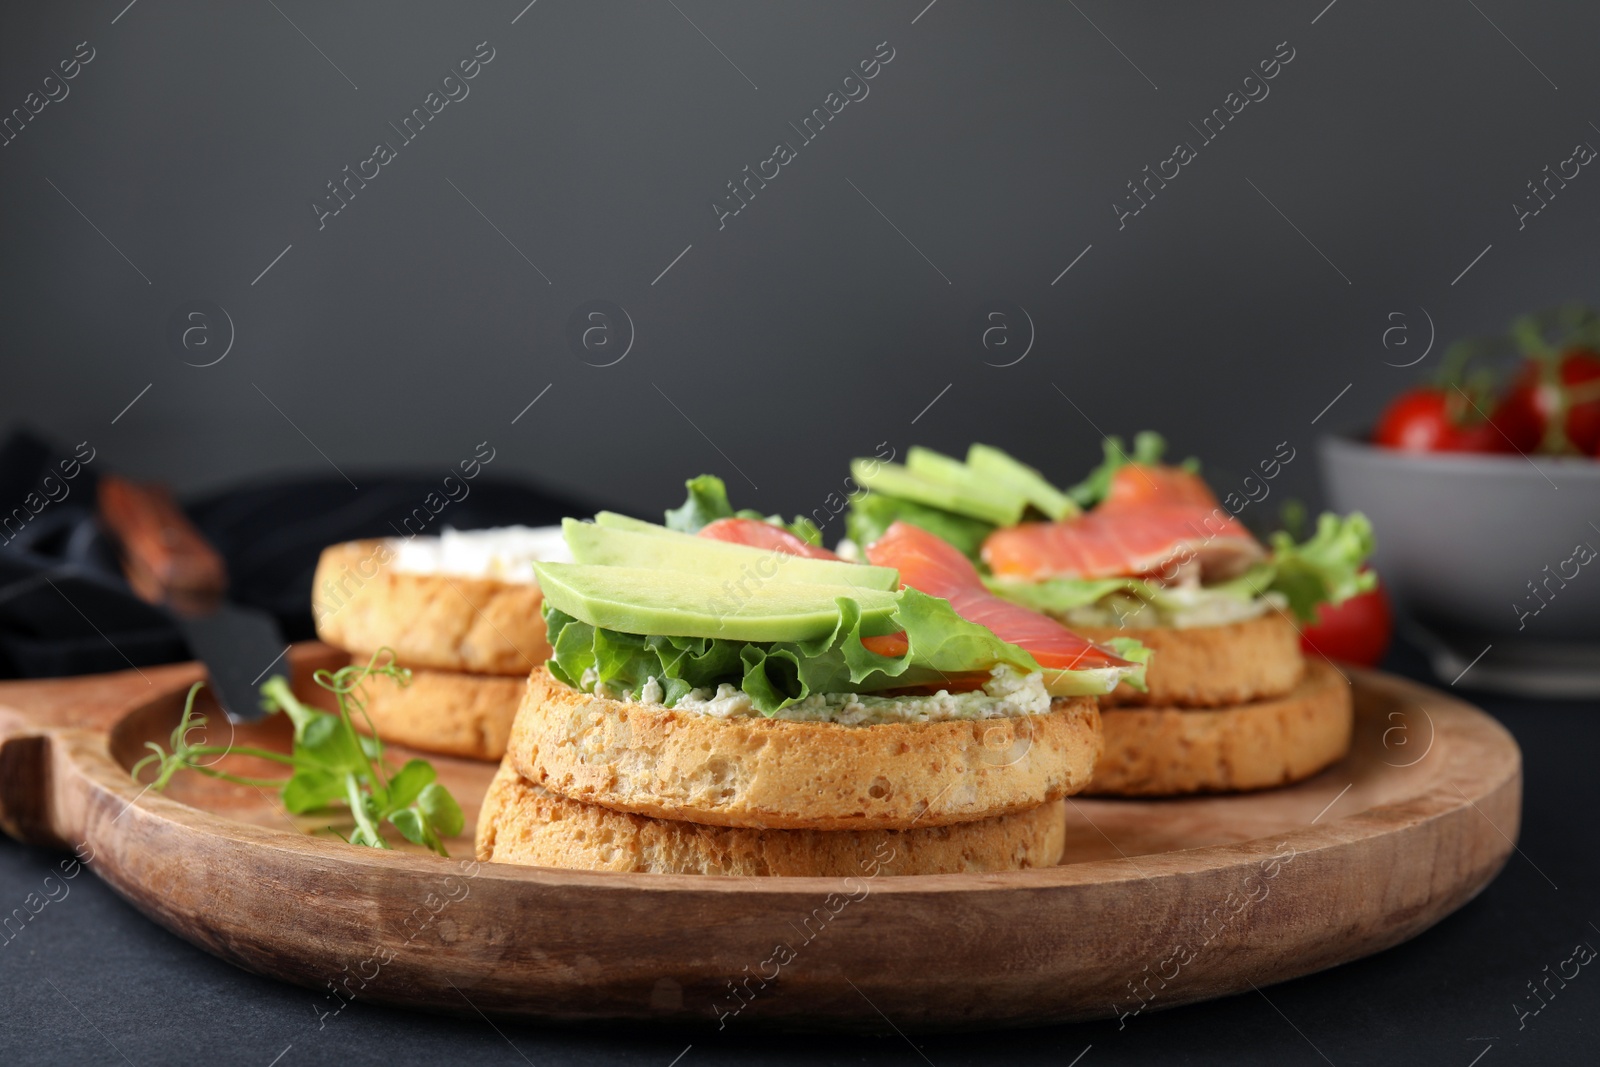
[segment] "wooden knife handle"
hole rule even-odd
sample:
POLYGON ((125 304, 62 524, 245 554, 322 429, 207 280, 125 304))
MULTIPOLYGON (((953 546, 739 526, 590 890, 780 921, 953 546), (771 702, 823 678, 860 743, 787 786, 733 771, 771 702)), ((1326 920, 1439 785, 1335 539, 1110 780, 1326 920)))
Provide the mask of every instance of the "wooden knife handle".
POLYGON ((98 481, 98 504, 100 517, 121 551, 126 576, 137 596, 153 604, 206 602, 221 599, 227 587, 226 567, 221 557, 182 512, 165 486, 142 484, 104 474, 98 481))

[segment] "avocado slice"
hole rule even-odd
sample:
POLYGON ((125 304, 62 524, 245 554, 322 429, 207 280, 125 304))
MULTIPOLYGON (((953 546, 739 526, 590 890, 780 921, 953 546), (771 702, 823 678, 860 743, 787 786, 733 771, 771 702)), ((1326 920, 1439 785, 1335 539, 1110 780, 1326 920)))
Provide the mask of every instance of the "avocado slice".
POLYGON ((774 582, 825 585, 893 592, 900 585, 896 569, 790 555, 786 553, 662 530, 666 536, 637 530, 609 527, 568 518, 563 521, 564 537, 576 563, 702 573, 719 581, 769 583, 774 582))
POLYGON ((631 634, 715 638, 751 642, 798 642, 831 635, 840 623, 839 598, 852 599, 861 607, 862 633, 874 636, 894 630, 891 618, 900 600, 897 593, 851 586, 777 581, 707 572, 582 564, 538 563, 534 568, 546 603, 592 626, 631 634))
POLYGON ((990 478, 958 459, 920 446, 914 446, 908 450, 906 465, 913 474, 954 487, 965 493, 987 496, 1016 510, 1019 519, 1030 502, 1028 495, 1006 481, 990 478))
POLYGON ((1003 484, 1025 497, 1027 501, 1053 521, 1081 514, 1081 510, 1071 498, 1046 480, 1038 470, 1021 462, 1002 450, 994 447, 975 443, 969 447, 966 464, 968 468, 995 484, 1003 484))
POLYGON ((906 457, 906 467, 913 473, 931 480, 954 486, 961 486, 970 481, 970 471, 961 460, 922 446, 911 446, 906 457))
MULTIPOLYGON (((903 465, 860 459, 851 462, 851 472, 857 483, 870 490, 1004 526, 1015 525, 1020 519, 1028 503, 1024 497, 980 480, 970 474, 954 476, 951 481, 939 480, 925 473, 931 469, 950 472, 939 460, 949 458, 927 453, 937 459, 923 458, 917 461, 923 470, 919 472, 903 465)), ((950 460, 961 471, 967 470, 959 461, 950 460)), ((913 454, 926 451, 913 449, 913 454)))
POLYGON ((670 538, 686 538, 694 535, 671 530, 664 526, 644 520, 621 514, 608 511, 601 511, 594 516, 594 524, 604 527, 658 535, 664 535, 670 538))

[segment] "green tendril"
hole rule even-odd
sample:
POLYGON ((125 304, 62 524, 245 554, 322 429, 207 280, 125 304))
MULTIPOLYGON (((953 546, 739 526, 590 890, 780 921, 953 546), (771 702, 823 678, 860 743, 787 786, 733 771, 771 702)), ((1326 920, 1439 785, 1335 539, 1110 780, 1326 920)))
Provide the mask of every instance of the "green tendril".
POLYGON ((151 740, 144 745, 150 752, 135 763, 130 772, 136 782, 147 767, 155 766, 155 777, 146 788, 162 792, 179 771, 194 771, 205 776, 257 788, 277 790, 286 809, 293 815, 347 809, 356 826, 348 838, 332 827, 328 828, 348 844, 385 849, 393 847, 382 831, 386 821, 407 840, 448 856, 441 839, 458 835, 465 828, 461 809, 449 792, 436 781, 437 773, 429 762, 414 758, 398 769, 391 766, 368 710, 364 685, 379 676, 405 687, 412 672, 395 664, 393 651, 384 647, 365 663, 314 671, 313 681, 333 696, 338 710, 332 713, 308 705, 296 695, 286 678, 275 675, 261 686, 262 706, 271 713, 282 712, 293 721, 294 739, 290 754, 252 746, 189 744, 187 735, 208 721, 194 711, 196 698, 204 683, 198 681, 188 690, 182 714, 165 747, 151 740), (263 778, 240 775, 215 766, 228 756, 253 757, 288 766, 288 778, 263 778), (356 714, 366 726, 365 734, 356 728, 356 714))

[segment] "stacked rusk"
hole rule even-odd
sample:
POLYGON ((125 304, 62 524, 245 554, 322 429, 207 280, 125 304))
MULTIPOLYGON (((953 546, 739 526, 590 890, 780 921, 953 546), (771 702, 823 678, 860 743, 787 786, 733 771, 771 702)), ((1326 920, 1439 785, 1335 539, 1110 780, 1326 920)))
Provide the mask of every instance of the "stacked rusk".
POLYGON ((388 654, 411 673, 406 684, 382 676, 368 677, 361 690, 366 716, 383 739, 427 751, 494 761, 502 757, 528 671, 548 655, 533 564, 538 560, 563 557, 564 547, 555 528, 508 527, 465 532, 446 529, 442 535, 348 542, 327 547, 320 558, 313 585, 313 607, 319 638, 362 661, 388 654))
MULTIPOLYGON (((1332 665, 1304 660, 1297 624, 1313 621, 1319 609, 1371 587, 1375 578, 1362 567, 1372 547, 1371 527, 1362 515, 1322 515, 1313 536, 1300 543, 1281 530, 1267 549, 1237 520, 1238 494, 1224 507, 1196 472, 1196 460, 1175 467, 1160 464, 1161 437, 1143 432, 1130 455, 1114 437, 1106 440, 1105 461, 1080 484, 1061 491, 1036 470, 991 447, 974 444, 965 461, 913 447, 904 465, 858 460, 852 472, 868 493, 855 501, 848 522, 849 536, 870 554, 890 522, 913 523, 935 532, 988 569, 987 587, 997 595, 1055 618, 1093 641, 1135 637, 1151 654, 1145 686, 1123 684, 1101 700, 1105 747, 1088 793, 1149 796, 1261 789, 1304 779, 1343 757, 1349 748, 1353 719, 1349 685, 1332 665)), ((1286 444, 1260 470, 1268 480, 1294 456, 1286 444)))
POLYGON ((1305 659, 1293 609, 1313 618, 1315 605, 1353 591, 1361 580, 1356 569, 1371 547, 1364 518, 1325 516, 1318 537, 1300 547, 1280 536, 1279 551, 1269 553, 1215 498, 1196 473, 1152 464, 1124 464, 1113 473, 1105 498, 1092 510, 1073 519, 999 529, 984 543, 983 555, 1005 595, 1044 606, 1076 583, 1099 583, 1099 601, 1065 608, 1060 614, 1089 638, 1134 635, 1153 653, 1144 690, 1123 686, 1101 700, 1106 743, 1089 794, 1164 795, 1261 789, 1303 780, 1342 758, 1350 747, 1354 712, 1348 682, 1330 663, 1305 659))
POLYGON ((1064 797, 1087 787, 1100 751, 1100 721, 1093 696, 1140 672, 1138 664, 1078 639, 1050 620, 1008 604, 1035 622, 1034 651, 977 622, 984 606, 970 587, 967 606, 938 584, 927 561, 953 555, 977 591, 983 586, 969 562, 935 538, 907 529, 895 566, 846 563, 769 521, 729 517, 690 534, 604 512, 594 521, 565 524, 573 563, 538 566, 552 659, 530 675, 505 756, 478 820, 477 853, 481 860, 599 870, 730 875, 850 876, 1008 870, 1057 863, 1065 841, 1064 797), (1072 669, 1046 669, 1040 663, 1070 642, 1080 653, 1072 669))

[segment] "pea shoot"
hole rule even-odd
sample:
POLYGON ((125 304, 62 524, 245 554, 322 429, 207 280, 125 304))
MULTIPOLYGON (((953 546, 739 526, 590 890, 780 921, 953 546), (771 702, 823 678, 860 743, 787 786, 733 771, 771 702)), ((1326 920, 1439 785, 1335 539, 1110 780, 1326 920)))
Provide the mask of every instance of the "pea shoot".
POLYGON ((347 841, 354 845, 390 849, 380 827, 387 821, 407 840, 447 857, 442 838, 460 835, 465 824, 462 811, 427 760, 411 759, 396 771, 384 757, 384 747, 366 712, 360 686, 370 677, 384 676, 402 685, 410 683, 410 670, 395 665, 387 648, 366 664, 314 672, 315 683, 333 693, 339 710, 334 714, 305 705, 292 691, 286 679, 276 675, 261 686, 265 709, 287 713, 294 725, 294 740, 291 754, 250 746, 190 744, 186 736, 207 721, 193 709, 202 681, 189 689, 182 717, 169 738, 170 751, 156 742, 145 742, 151 752, 131 768, 136 781, 144 767, 154 764, 158 772, 150 787, 160 792, 180 769, 239 784, 279 790, 284 807, 294 815, 331 810, 342 803, 356 823, 347 841), (228 753, 253 756, 284 765, 291 770, 288 778, 253 778, 221 770, 212 764, 228 753), (351 706, 361 715, 370 733, 356 731, 351 706))

